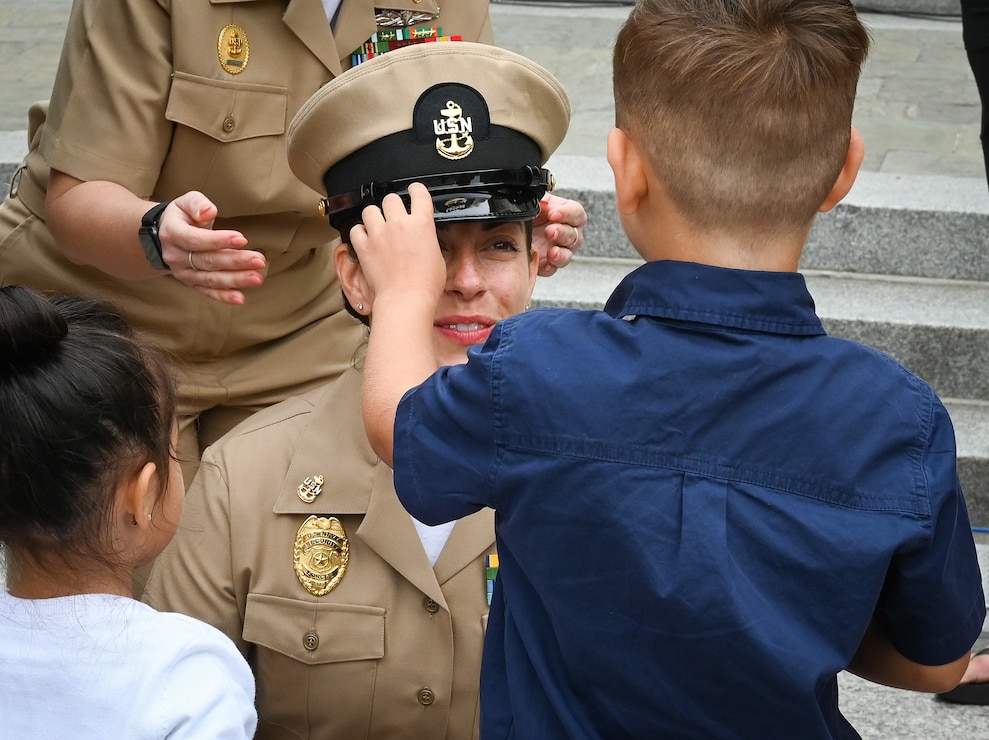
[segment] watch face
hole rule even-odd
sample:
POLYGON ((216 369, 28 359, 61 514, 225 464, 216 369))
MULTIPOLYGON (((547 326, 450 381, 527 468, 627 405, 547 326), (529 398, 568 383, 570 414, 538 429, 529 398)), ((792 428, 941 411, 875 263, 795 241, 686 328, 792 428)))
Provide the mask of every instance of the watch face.
POLYGON ((169 203, 166 201, 151 208, 142 218, 142 224, 139 230, 139 237, 149 263, 156 269, 163 270, 171 269, 163 260, 161 243, 158 234, 158 225, 161 215, 169 203))

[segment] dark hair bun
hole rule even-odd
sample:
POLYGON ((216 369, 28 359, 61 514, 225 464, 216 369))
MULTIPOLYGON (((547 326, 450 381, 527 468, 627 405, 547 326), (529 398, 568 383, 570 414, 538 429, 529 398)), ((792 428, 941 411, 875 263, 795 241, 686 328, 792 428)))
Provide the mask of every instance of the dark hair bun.
POLYGON ((0 289, 0 372, 7 372, 15 367, 22 368, 43 362, 54 355, 60 342, 68 332, 67 323, 52 304, 32 291, 20 286, 5 286, 0 289))
MULTIPOLYGON (((113 305, 93 299, 63 296, 48 299, 24 287, 0 287, 0 539, 15 561, 29 552, 34 559, 51 558, 51 563, 67 563, 78 557, 97 557, 108 563, 118 556, 109 528, 120 482, 149 462, 168 473, 175 406, 174 386, 162 356, 139 339, 113 305)), ((167 474, 158 476, 157 501, 166 492, 167 474)))

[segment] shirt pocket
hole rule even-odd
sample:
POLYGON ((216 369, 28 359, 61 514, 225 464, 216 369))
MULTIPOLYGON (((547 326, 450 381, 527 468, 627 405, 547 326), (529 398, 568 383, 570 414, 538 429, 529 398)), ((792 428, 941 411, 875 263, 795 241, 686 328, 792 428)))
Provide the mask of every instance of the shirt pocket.
MULTIPOLYGON (((217 205, 221 218, 250 216, 298 210, 303 194, 312 203, 312 191, 302 185, 289 170, 284 150, 289 104, 289 89, 276 86, 216 80, 175 71, 165 112, 166 118, 173 123, 172 140, 156 186, 155 196, 174 197, 190 190, 201 190, 217 205)), ((227 228, 218 221, 216 228, 227 228)))
POLYGON ((263 594, 248 594, 242 636, 252 646, 249 655, 257 680, 257 706, 262 723, 289 729, 301 736, 320 736, 322 728, 332 727, 335 737, 363 737, 370 720, 378 660, 384 657, 385 609, 380 607, 334 603, 305 602, 263 594))

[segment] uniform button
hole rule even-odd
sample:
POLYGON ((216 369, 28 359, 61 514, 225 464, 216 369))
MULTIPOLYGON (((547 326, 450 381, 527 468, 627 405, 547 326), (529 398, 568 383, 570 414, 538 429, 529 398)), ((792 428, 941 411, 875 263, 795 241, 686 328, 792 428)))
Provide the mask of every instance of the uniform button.
POLYGON ((235 121, 233 117, 227 117, 223 122, 222 127, 225 133, 229 133, 233 131, 235 127, 235 121))
POLYGON ((424 601, 425 608, 429 613, 434 614, 440 609, 439 604, 434 600, 428 597, 424 601))
POLYGON ((314 630, 310 630, 303 638, 303 645, 306 650, 313 651, 317 649, 319 644, 319 639, 314 630))
POLYGON ((424 706, 428 706, 432 704, 435 698, 432 689, 425 687, 420 689, 417 697, 420 704, 424 706))

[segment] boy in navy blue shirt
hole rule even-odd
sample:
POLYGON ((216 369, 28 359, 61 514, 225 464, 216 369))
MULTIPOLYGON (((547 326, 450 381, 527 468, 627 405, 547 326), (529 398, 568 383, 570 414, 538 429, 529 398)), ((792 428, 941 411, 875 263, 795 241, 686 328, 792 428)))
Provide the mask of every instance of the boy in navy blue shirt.
POLYGON ((503 321, 464 366, 437 370, 427 337, 445 273, 431 223, 431 199, 421 186, 409 187, 410 207, 391 195, 350 233, 375 303, 364 378, 364 415, 372 446, 394 468, 396 491, 410 514, 433 525, 488 507, 495 509, 500 569, 487 630, 482 678, 481 736, 530 738, 657 737, 858 737, 838 709, 837 674, 844 669, 885 685, 940 692, 958 683, 986 612, 949 415, 930 387, 894 360, 865 346, 826 336, 797 266, 815 212, 829 209, 849 191, 863 157, 863 142, 849 124, 868 37, 848 0, 641 0, 618 35, 613 59, 617 125, 607 139, 618 207, 629 240, 647 261, 620 284, 603 311, 536 311, 503 321))

